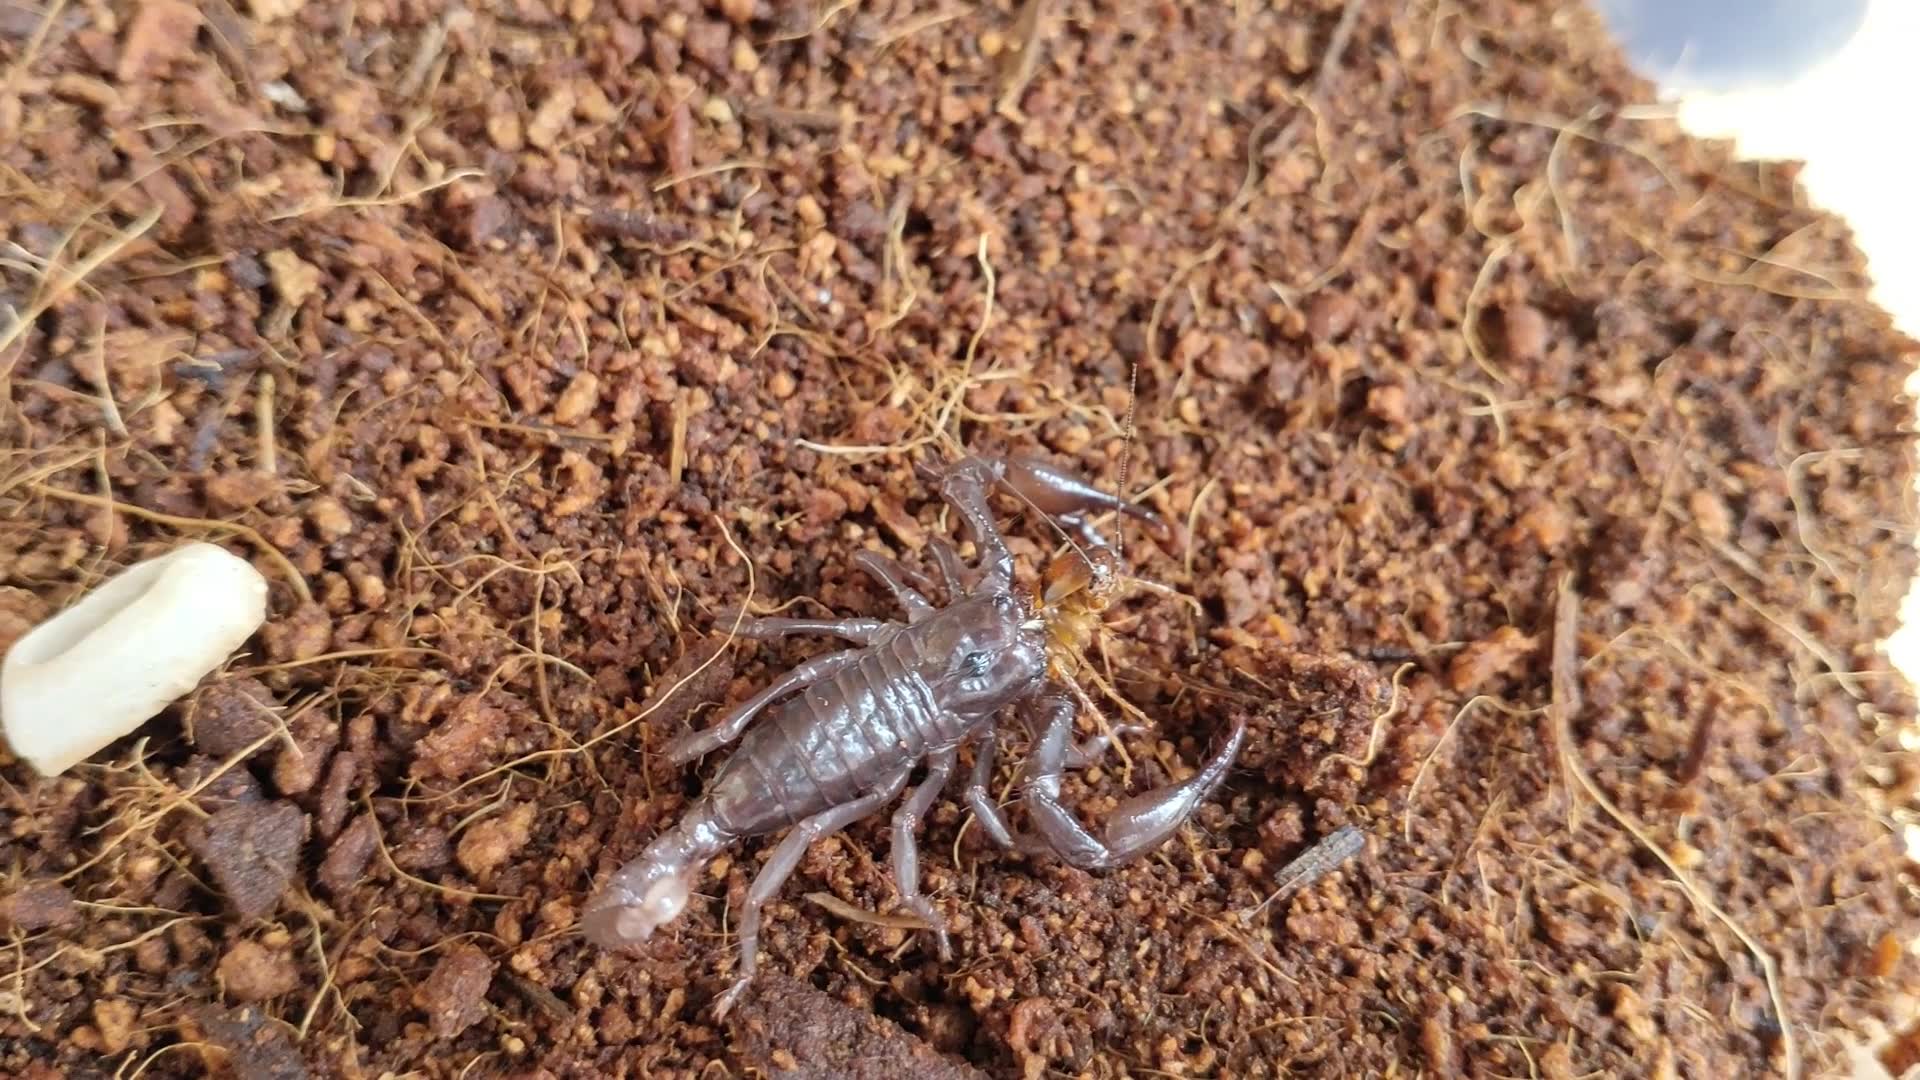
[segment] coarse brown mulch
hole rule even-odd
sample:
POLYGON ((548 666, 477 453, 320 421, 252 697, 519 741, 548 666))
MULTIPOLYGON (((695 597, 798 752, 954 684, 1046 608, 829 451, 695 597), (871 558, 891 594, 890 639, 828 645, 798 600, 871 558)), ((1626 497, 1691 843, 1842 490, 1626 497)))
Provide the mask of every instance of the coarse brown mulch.
MULTIPOLYGON (((518 0, 513 4, 0 2, 0 644, 120 568, 192 536, 247 554, 274 585, 270 625, 192 698, 62 778, 0 762, 0 1069, 14 1076, 844 1076, 893 1053, 984 1076, 1736 1076, 1839 1067, 1844 1042, 1920 987, 1906 943, 1920 926, 1898 836, 1920 769, 1897 737, 1914 699, 1878 652, 1914 569, 1909 377, 1917 349, 1861 298, 1866 273, 1842 223, 1805 207, 1788 167, 1744 164, 1639 108, 1652 97, 1578 7, 1511 0, 1152 4, 518 0), (1252 726, 1240 769, 1180 837, 1137 865, 1098 876, 993 850, 951 792, 923 825, 924 885, 953 928, 952 961, 896 918, 883 814, 817 846, 767 913, 764 985, 722 1024, 708 1007, 732 976, 731 921, 765 843, 723 859, 684 918, 630 958, 589 949, 572 929, 590 889, 686 808, 700 781, 652 752, 823 644, 725 645, 727 612, 892 614, 851 556, 872 547, 920 565, 952 523, 912 469, 957 445, 1039 451, 1140 498, 1178 526, 1165 547, 1126 533, 1133 568, 1159 584, 1119 610, 1092 668, 1157 727, 1064 789, 1088 819, 1199 761, 1237 713, 1252 726), (1350 824, 1364 850, 1303 878, 1281 868, 1350 824)), ((1036 573, 1056 535, 1007 503, 1026 574, 1036 573)))

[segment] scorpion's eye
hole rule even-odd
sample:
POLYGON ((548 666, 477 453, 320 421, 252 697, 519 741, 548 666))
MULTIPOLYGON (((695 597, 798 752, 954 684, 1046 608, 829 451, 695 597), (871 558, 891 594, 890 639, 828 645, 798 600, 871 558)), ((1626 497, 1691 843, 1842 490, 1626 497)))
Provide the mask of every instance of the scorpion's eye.
POLYGON ((989 654, 983 651, 973 651, 964 655, 961 660, 961 669, 963 674, 969 677, 977 677, 986 674, 991 664, 991 659, 989 654))

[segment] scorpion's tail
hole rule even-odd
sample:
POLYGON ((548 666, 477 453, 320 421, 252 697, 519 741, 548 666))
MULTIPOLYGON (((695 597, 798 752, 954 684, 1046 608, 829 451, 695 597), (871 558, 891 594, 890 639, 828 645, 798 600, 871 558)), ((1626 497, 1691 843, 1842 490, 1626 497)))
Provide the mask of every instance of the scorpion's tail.
POLYGON ((704 867, 736 838, 719 828, 705 810, 700 808, 654 840, 640 855, 619 869, 586 906, 579 926, 589 941, 603 948, 616 949, 642 943, 658 928, 679 916, 691 896, 693 884, 704 867))

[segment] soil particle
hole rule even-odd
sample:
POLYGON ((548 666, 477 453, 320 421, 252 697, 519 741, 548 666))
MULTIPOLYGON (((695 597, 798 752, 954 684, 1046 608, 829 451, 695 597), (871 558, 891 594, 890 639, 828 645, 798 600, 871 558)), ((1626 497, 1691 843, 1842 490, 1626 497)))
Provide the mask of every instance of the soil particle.
POLYGON ((531 837, 533 823, 539 807, 534 802, 522 802, 499 814, 474 824, 460 838, 455 857, 460 866, 475 880, 483 882, 524 847, 531 837))
POLYGON ((413 1000, 415 1006, 427 1013, 429 1028, 435 1037, 444 1039, 453 1037, 484 1017, 489 1009, 486 996, 497 966, 482 950, 472 944, 462 943, 450 947, 436 963, 431 973, 415 990, 413 1000))
POLYGON ((412 872, 430 870, 445 866, 453 860, 453 844, 445 829, 428 826, 415 828, 401 839, 393 852, 394 861, 399 868, 412 872))
POLYGON ((72 925, 80 920, 74 894, 65 886, 52 881, 21 886, 0 899, 0 929, 15 930, 28 934, 47 929, 72 925))
POLYGON ((1314 295, 1308 305, 1306 317, 1307 332, 1316 341, 1334 342, 1345 338, 1353 326, 1357 312, 1357 303, 1345 292, 1321 292, 1314 295))
POLYGON ((881 1080, 907 1074, 932 1080, 984 1080, 986 1075, 946 1057, 891 1023, 792 979, 778 976, 759 980, 727 1021, 745 1059, 771 1076, 789 1080, 881 1080))
MULTIPOLYGON (((646 717, 650 728, 655 731, 676 732, 683 730, 693 711, 719 698, 735 675, 735 660, 723 637, 716 636, 693 642, 654 678, 649 694, 637 714, 646 717)), ((722 629, 731 624, 729 619, 720 623, 722 629)))
POLYGON ((102 999, 94 1003, 92 1013, 95 1027, 99 1034, 103 1052, 113 1055, 120 1054, 133 1045, 139 1013, 139 1005, 124 999, 102 999))
POLYGON ((200 751, 216 759, 227 759, 261 740, 278 725, 273 711, 278 704, 271 689, 257 679, 242 676, 222 679, 199 692, 188 706, 185 723, 189 737, 200 751))
POLYGON ((308 603, 295 608, 283 618, 271 620, 262 628, 261 635, 270 657, 280 663, 310 660, 326 652, 332 640, 333 627, 332 620, 324 607, 317 603, 308 603))
POLYGON ((343 895, 360 881, 377 847, 378 839, 376 823, 370 815, 361 814, 335 838, 315 875, 319 883, 336 896, 343 895))
POLYGON ((122 84, 135 83, 152 75, 168 64, 190 53, 201 24, 199 8, 181 0, 140 0, 129 24, 121 47, 116 76, 122 84))
POLYGON ((1533 656, 1538 647, 1538 639, 1512 626, 1502 626, 1485 639, 1470 643, 1455 656, 1448 666, 1448 683, 1455 693, 1466 694, 1485 688, 1495 680, 1512 674, 1533 656))
POLYGON ((410 773, 420 779, 444 778, 453 780, 464 779, 496 759, 500 742, 508 729, 511 718, 501 704, 483 696, 473 696, 462 700, 445 720, 416 745, 410 773))
POLYGON ((1506 355, 1509 359, 1527 363, 1537 362, 1544 354, 1548 345, 1550 332, 1546 317, 1536 308, 1524 303, 1503 311, 1501 326, 1506 355))
POLYGON ((340 726, 338 720, 328 712, 320 709, 307 709, 293 717, 289 723, 291 743, 282 747, 275 760, 272 773, 275 786, 282 794, 291 796, 305 793, 317 783, 340 740, 340 726))
POLYGON ((345 507, 339 500, 329 497, 323 497, 315 500, 308 508, 308 519, 316 534, 323 542, 332 543, 344 538, 353 531, 353 520, 345 507))
POLYGON ((218 962, 217 975, 227 996, 234 1001, 245 1003, 262 1002, 291 992, 299 986, 300 969, 287 949, 271 947, 252 940, 241 940, 229 947, 218 962))
POLYGON ((205 1042, 216 1048, 217 1053, 205 1055, 205 1066, 210 1069, 229 1068, 235 1080, 304 1080, 309 1075, 292 1037, 292 1029, 273 1020, 257 1008, 249 1006, 230 1010, 203 1007, 193 1012, 185 1037, 188 1041, 205 1042))
POLYGON ((252 772, 243 767, 222 769, 223 762, 207 756, 197 756, 188 760, 178 772, 179 780, 186 789, 196 791, 195 804, 210 814, 239 803, 257 803, 266 798, 265 790, 252 772))
POLYGON ((1366 759, 1377 721, 1389 706, 1389 694, 1372 665, 1349 658, 1316 654, 1275 645, 1223 653, 1222 664, 1272 695, 1248 716, 1248 740, 1240 759, 1241 768, 1260 772, 1284 790, 1346 803, 1355 797, 1366 778, 1366 759))
POLYGON ((273 911, 298 867, 300 849, 306 837, 307 815, 291 802, 239 802, 212 815, 189 835, 189 843, 211 872, 212 879, 234 912, 244 918, 255 918, 273 911))
POLYGON ((338 833, 348 811, 350 792, 359 770, 360 756, 350 750, 336 754, 327 770, 327 776, 319 796, 315 820, 317 836, 331 841, 338 833))

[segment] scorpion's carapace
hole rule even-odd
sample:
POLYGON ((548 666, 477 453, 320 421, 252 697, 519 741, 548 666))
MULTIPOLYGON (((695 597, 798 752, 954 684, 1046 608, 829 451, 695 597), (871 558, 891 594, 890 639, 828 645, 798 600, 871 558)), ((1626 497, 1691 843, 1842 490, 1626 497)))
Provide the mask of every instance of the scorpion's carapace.
POLYGON ((1107 740, 1073 745, 1074 702, 1062 673, 1096 628, 1119 574, 1118 560, 1085 519, 1111 509, 1158 522, 1150 512, 1097 491, 1045 465, 974 456, 937 473, 942 496, 966 522, 980 553, 979 580, 966 587, 958 557, 942 543, 934 548, 951 602, 938 608, 914 588, 904 570, 878 554, 864 553, 856 561, 896 594, 908 621, 761 618, 745 621, 740 635, 762 640, 798 633, 830 633, 855 646, 803 662, 710 728, 683 736, 665 750, 670 760, 686 764, 739 738, 741 742, 688 813, 615 874, 587 906, 581 922, 588 939, 609 949, 637 944, 682 913, 701 871, 715 856, 742 839, 790 829, 752 884, 738 920, 740 959, 737 981, 717 1005, 723 1015, 755 974, 761 908, 781 887, 811 843, 875 812, 902 792, 915 766, 925 763, 925 776, 893 816, 892 870, 903 904, 931 927, 944 959, 949 948, 942 918, 920 891, 915 833, 920 819, 950 778, 960 744, 972 740, 976 760, 965 798, 989 835, 1003 847, 1054 855, 1085 869, 1111 868, 1163 843, 1225 777, 1245 736, 1239 724, 1210 762, 1186 781, 1134 797, 1121 805, 1097 838, 1058 801, 1061 772, 1096 761, 1107 740), (1003 482, 1030 504, 1074 526, 1088 542, 1084 558, 1050 568, 1038 599, 1015 587, 1011 554, 990 513, 988 490, 1003 482), (1033 725, 1038 740, 1023 772, 1023 791, 1034 833, 1016 835, 988 793, 998 715, 1017 711, 1033 725), (748 729, 755 716, 771 707, 769 719, 748 729))

